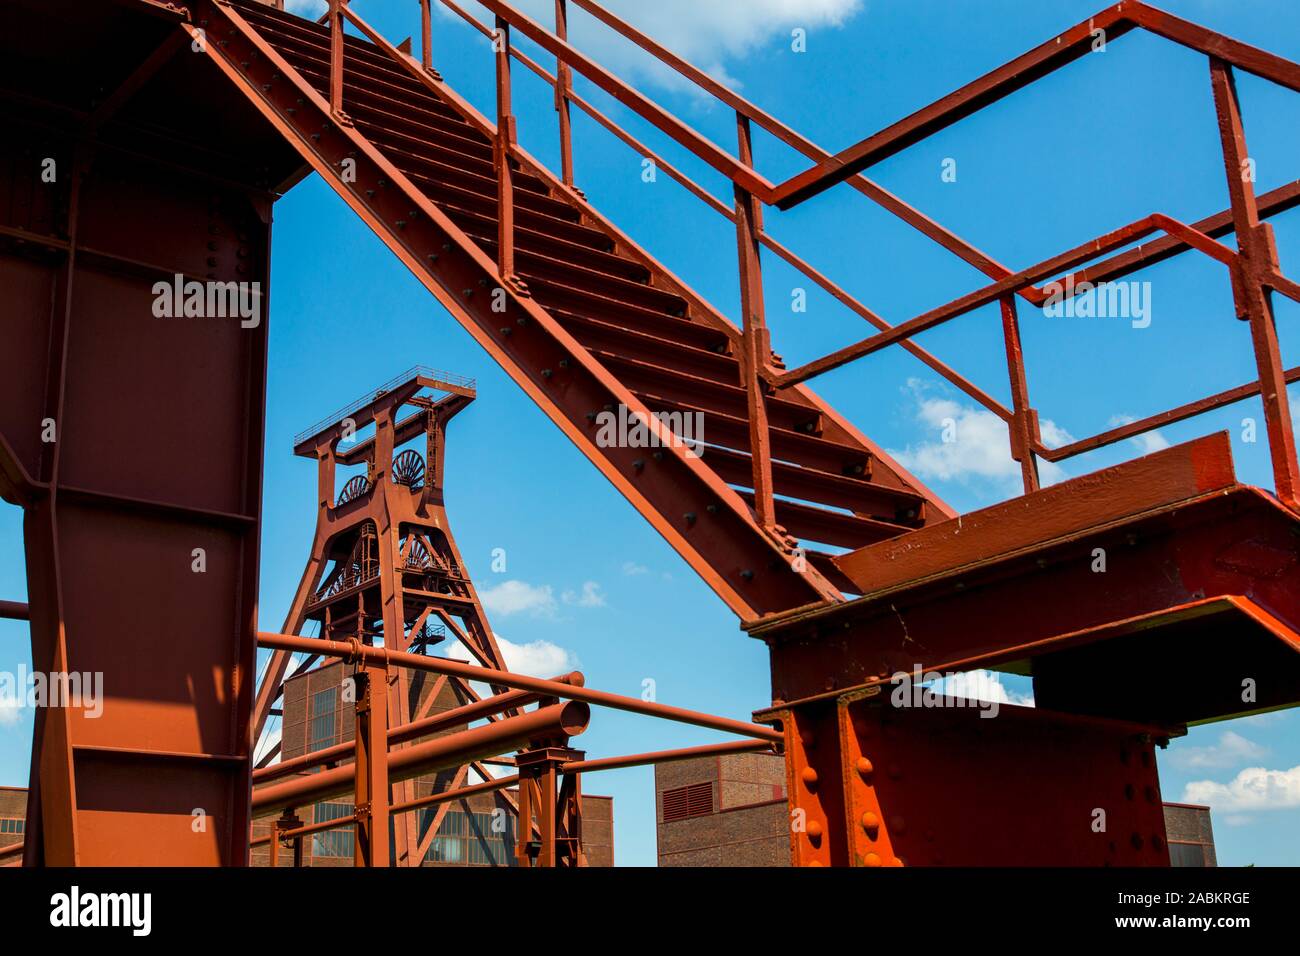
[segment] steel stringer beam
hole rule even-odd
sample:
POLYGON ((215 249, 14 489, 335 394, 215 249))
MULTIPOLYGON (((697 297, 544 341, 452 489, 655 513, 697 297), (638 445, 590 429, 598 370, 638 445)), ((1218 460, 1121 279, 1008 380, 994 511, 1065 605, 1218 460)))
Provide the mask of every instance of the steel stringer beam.
POLYGON ((233 7, 212 0, 195 2, 195 26, 184 25, 199 40, 198 28, 207 30, 206 55, 382 240, 507 373, 739 616, 747 620, 796 607, 841 600, 841 593, 815 568, 800 561, 758 527, 747 504, 655 420, 647 407, 602 366, 537 303, 515 289, 505 288, 508 305, 505 315, 492 310, 493 291, 499 287, 496 264, 346 120, 335 120, 328 104, 233 7), (621 407, 644 418, 662 443, 659 448, 599 447, 597 441, 599 413, 621 407), (355 167, 355 181, 345 181, 343 169, 355 167))
MULTIPOLYGON (((6 110, 5 193, 23 192, 67 214, 43 217, 12 204, 2 215, 5 226, 67 239, 64 248, 42 251, 6 244, 0 251, 0 284, 6 299, 0 360, 0 468, 4 495, 23 507, 34 672, 80 687, 80 697, 51 698, 36 711, 24 862, 29 865, 244 865, 250 820, 248 718, 251 702, 258 575, 271 198, 254 183, 216 183, 174 157, 123 156, 70 127, 63 133, 25 124, 6 110), (159 318, 155 283, 179 275, 258 284, 259 323, 245 328, 238 318, 159 318), (39 165, 8 162, 9 143, 56 160, 56 180, 41 184, 39 165), (113 250, 119 260, 82 253, 94 248, 113 250), (158 266, 125 268, 126 260, 158 266)), ((250 110, 231 114, 232 126, 256 115, 250 110)), ((153 17, 123 21, 140 31, 153 17)))

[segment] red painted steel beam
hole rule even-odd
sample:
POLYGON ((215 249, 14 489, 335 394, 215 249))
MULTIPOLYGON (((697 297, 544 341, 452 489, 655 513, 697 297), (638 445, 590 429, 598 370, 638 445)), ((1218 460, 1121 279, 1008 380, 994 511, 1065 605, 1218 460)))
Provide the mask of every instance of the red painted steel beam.
POLYGON ((881 697, 846 694, 816 705, 773 709, 760 716, 780 723, 786 735, 786 788, 791 820, 791 865, 881 867, 916 866, 1169 866, 1155 751, 1156 742, 1172 732, 1160 726, 1092 718, 1003 704, 995 719, 984 719, 985 712, 970 706, 896 707, 881 697))
POLYGON ((56 161, 55 182, 42 183, 38 164, 0 162, 0 192, 33 198, 0 209, 5 235, 38 234, 41 244, 23 247, 7 240, 0 255, 0 283, 6 291, 0 378, 0 493, 23 506, 33 665, 39 672, 102 675, 102 714, 71 706, 39 708, 35 716, 25 861, 30 865, 244 865, 247 860, 251 758, 247 723, 254 663, 260 529, 271 194, 268 184, 290 158, 253 111, 174 38, 187 11, 143 1, 95 4, 6 4, 0 55, 11 59, 18 44, 26 67, 20 90, 3 90, 4 141, 56 161), (258 319, 159 317, 157 283, 185 280, 242 283, 258 319), (223 117, 219 126, 190 123, 199 98, 223 117), (256 152, 266 172, 216 158, 256 152), (140 134, 128 119, 147 113, 158 130, 140 134), (36 118, 25 96, 34 90, 50 98, 36 118), (108 92, 102 113, 86 113, 85 105, 108 92))
POLYGON ((866 593, 833 612, 792 614, 750 630, 770 645, 774 697, 791 704, 824 700, 854 689, 887 694, 898 672, 1003 669, 1035 675, 1035 688, 1061 686, 1068 669, 1043 670, 1069 653, 1088 663, 1092 696, 1070 694, 1067 709, 1169 724, 1214 719, 1300 703, 1300 565, 1295 558, 1296 515, 1262 492, 1235 483, 1226 434, 1218 434, 1065 483, 928 528, 837 559, 866 593), (1256 702, 1242 700, 1242 681, 1250 677, 1261 686, 1256 702), (1119 673, 1132 680, 1098 682, 1095 675, 1119 673), (1015 627, 1006 626, 1006 607, 1017 607, 1015 627))

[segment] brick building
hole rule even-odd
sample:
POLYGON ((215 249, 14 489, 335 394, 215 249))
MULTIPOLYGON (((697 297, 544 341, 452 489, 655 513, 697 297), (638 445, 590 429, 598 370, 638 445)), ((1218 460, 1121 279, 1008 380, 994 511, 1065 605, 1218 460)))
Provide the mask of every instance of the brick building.
POLYGON ((1164 810, 1167 841, 1170 849, 1171 865, 1177 867, 1216 867, 1217 863, 1209 806, 1174 803, 1164 803, 1164 810))
MULTIPOLYGON (((662 867, 693 866, 790 866, 784 759, 773 755, 737 754, 657 765, 655 775, 658 865, 662 867)), ((1164 812, 1171 863, 1175 867, 1217 866, 1209 807, 1166 802, 1164 812)))
POLYGON ((655 771, 658 860, 659 866, 785 866, 789 864, 784 764, 780 758, 756 754, 733 754, 657 765, 655 771))
POLYGON ((0 786, 0 848, 24 841, 27 789, 0 786))
MULTIPOLYGON (((443 806, 446 815, 425 853, 421 866, 515 865, 516 818, 511 800, 514 790, 483 794, 415 811, 419 816, 417 832, 423 835, 443 806)), ((280 759, 289 759, 354 739, 354 705, 343 698, 343 684, 354 668, 336 661, 285 681, 280 759)), ((583 794, 583 842, 590 867, 614 866, 612 797, 583 794)), ((304 840, 303 861, 305 866, 353 866, 354 834, 350 827, 316 834, 304 840)), ((429 716, 466 704, 451 681, 440 681, 430 675, 420 674, 413 679, 414 712, 426 707, 429 716)), ((351 798, 345 795, 297 812, 304 825, 352 815, 351 798)), ((454 770, 416 778, 414 797, 419 798, 453 787, 454 770)), ((266 835, 277 813, 255 818, 253 836, 266 835)), ((252 866, 266 866, 269 862, 269 847, 259 846, 252 849, 252 866)), ((463 724, 419 739, 431 739, 465 729, 463 724)))

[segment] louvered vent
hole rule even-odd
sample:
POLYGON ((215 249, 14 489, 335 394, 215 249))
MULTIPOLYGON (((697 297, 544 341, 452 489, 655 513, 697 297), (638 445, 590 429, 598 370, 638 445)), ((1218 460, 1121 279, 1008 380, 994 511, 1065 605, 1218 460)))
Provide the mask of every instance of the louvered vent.
POLYGON ((714 811, 712 781, 663 791, 663 822, 667 823, 694 817, 708 815, 714 811))

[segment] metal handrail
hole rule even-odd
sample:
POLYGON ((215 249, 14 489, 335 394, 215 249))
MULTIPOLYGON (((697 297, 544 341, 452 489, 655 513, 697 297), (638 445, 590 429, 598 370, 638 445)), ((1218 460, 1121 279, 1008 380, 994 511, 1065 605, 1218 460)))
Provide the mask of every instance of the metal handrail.
POLYGON ((417 364, 377 388, 369 392, 294 436, 293 443, 295 447, 304 441, 347 418, 378 398, 420 377, 427 378, 469 390, 476 390, 476 380, 470 377, 417 364))
MULTIPOLYGON (((1295 506, 1300 483, 1285 387, 1296 370, 1282 370, 1267 295, 1274 290, 1300 301, 1300 286, 1278 273, 1270 253, 1272 238, 1260 220, 1300 202, 1300 180, 1258 198, 1251 189, 1230 188, 1235 170, 1229 152, 1245 156, 1232 73, 1234 66, 1300 92, 1300 65, 1231 39, 1134 0, 1124 0, 893 125, 832 156, 592 0, 556 0, 556 32, 549 31, 503 0, 478 0, 497 20, 492 31, 450 0, 438 1, 493 40, 497 64, 498 122, 495 134, 500 191, 499 265, 503 281, 526 294, 513 275, 513 203, 508 160, 517 155, 510 98, 510 61, 516 59, 556 89, 564 184, 572 187, 572 148, 567 109, 573 103, 632 148, 655 159, 656 166, 737 227, 743 301, 742 368, 751 397, 755 504, 761 523, 771 524, 770 477, 764 398, 767 389, 789 387, 893 344, 905 349, 1009 425, 1013 457, 1021 462, 1026 491, 1037 488, 1036 457, 1057 461, 1262 393, 1279 498, 1295 506), (1138 28, 1209 56, 1233 207, 1192 226, 1157 214, 1026 270, 1013 273, 861 175, 861 170, 918 142, 1090 52, 1099 33, 1104 42, 1138 28), (1082 281, 1125 274, 1194 248, 1229 266, 1238 316, 1252 320, 1259 380, 1053 450, 1043 445, 1029 398, 1014 301, 1018 296, 1040 306, 1048 296, 1036 283, 1112 251, 1116 254, 1069 276, 1082 281), (844 181, 995 280, 992 284, 894 327, 770 236, 762 227, 759 203, 788 208, 844 181), (877 329, 877 334, 788 372, 771 366, 756 250, 767 247, 877 329), (569 44, 567 4, 572 3, 737 112, 738 156, 732 156, 569 44), (1000 302, 1014 408, 1008 408, 910 340, 912 336, 993 301, 1000 302), (736 192, 734 211, 660 158, 571 89, 571 72, 579 73, 730 180, 736 192), (752 163, 751 122, 815 161, 814 166, 776 185, 757 172, 752 163), (509 43, 512 27, 557 59, 554 76, 509 43), (1119 249, 1158 229, 1166 236, 1133 249, 1119 249), (1238 249, 1229 249, 1212 238, 1230 232, 1238 234, 1238 249)), ((332 103, 342 107, 342 25, 344 17, 374 33, 347 10, 347 0, 330 0, 337 69, 331 76, 332 103)), ((432 73, 428 11, 432 0, 421 0, 424 67, 432 73)))

